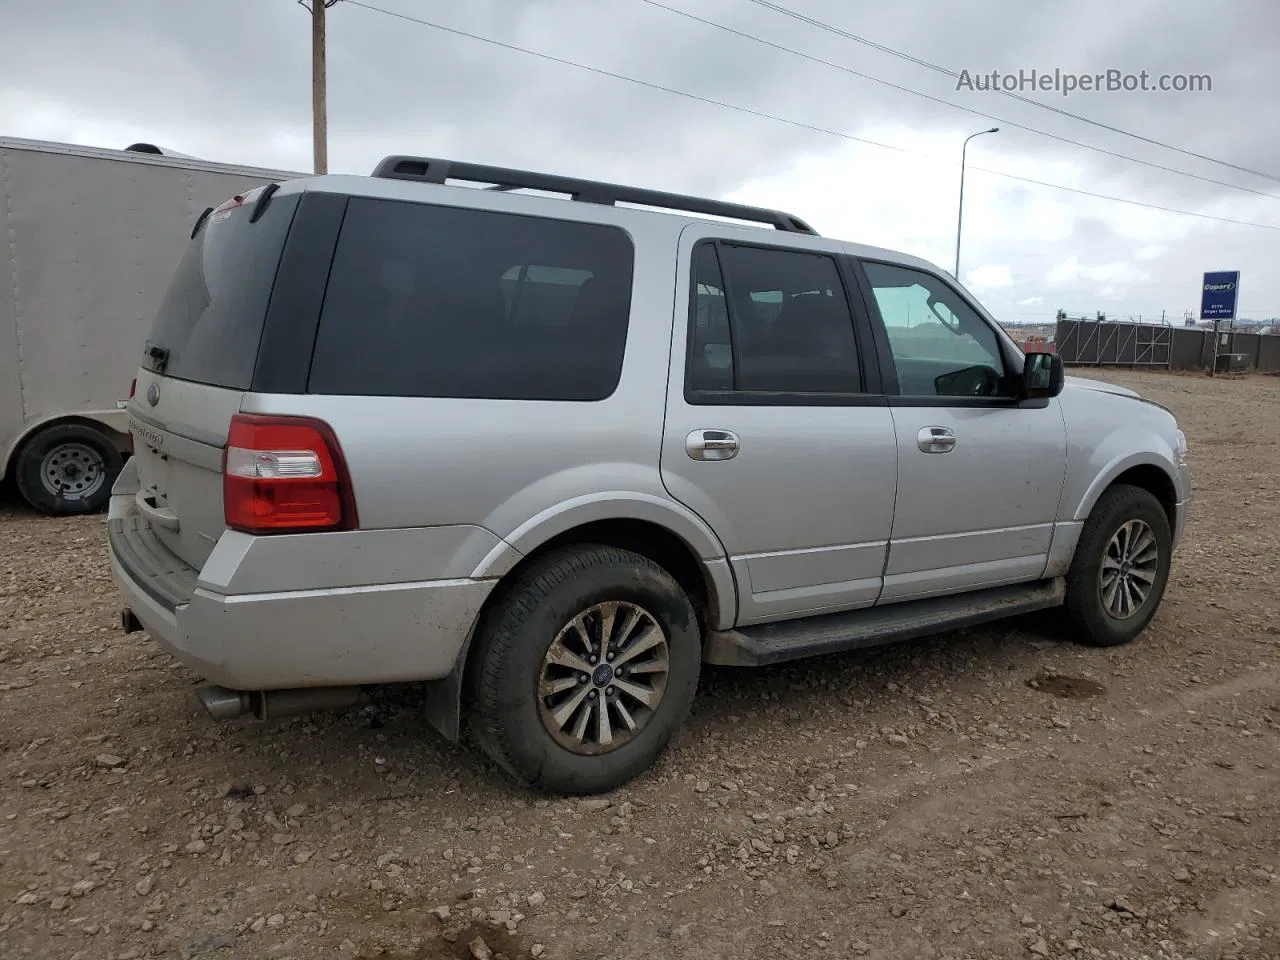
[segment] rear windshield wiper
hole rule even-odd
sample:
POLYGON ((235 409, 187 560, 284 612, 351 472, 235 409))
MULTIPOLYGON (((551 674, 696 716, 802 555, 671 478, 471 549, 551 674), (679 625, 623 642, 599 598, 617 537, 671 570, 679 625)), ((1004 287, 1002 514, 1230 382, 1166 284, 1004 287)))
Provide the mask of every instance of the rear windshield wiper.
POLYGON ((155 344, 148 340, 145 344, 144 349, 144 357, 151 361, 151 366, 154 371, 158 373, 163 373, 167 364, 170 352, 169 349, 155 344))

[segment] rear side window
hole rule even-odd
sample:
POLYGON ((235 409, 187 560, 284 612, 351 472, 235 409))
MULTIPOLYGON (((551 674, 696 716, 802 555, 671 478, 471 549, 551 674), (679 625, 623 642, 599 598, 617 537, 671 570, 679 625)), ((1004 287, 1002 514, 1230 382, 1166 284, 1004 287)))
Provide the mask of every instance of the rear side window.
POLYGON ((257 222, 249 223, 253 202, 211 214, 189 244, 165 294, 148 339, 152 345, 167 351, 163 371, 166 376, 233 389, 249 389, 272 289, 284 244, 298 203, 298 195, 274 196, 257 222))
POLYGON ((706 242, 694 249, 688 389, 693 395, 733 392, 748 394, 857 394, 863 389, 851 310, 835 260, 827 254, 706 242))
POLYGON ((621 375, 630 308, 634 252, 629 236, 619 228, 484 211, 369 199, 351 199, 343 224, 319 326, 308 391, 325 394, 584 401, 600 401, 615 391, 621 375))

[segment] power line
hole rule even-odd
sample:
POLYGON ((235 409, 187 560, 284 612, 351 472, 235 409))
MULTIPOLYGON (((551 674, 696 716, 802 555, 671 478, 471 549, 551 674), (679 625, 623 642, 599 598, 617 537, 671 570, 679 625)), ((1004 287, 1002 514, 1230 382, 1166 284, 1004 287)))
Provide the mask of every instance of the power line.
MULTIPOLYGON (((1280 177, 1173 145, 1038 101, 1012 91, 996 90, 1000 94, 1044 110, 1152 145, 1177 152, 1190 157, 1216 164, 1268 180, 1280 182, 1280 177)), ((896 57, 956 79, 962 77, 959 72, 858 35, 787 8, 768 0, 749 0, 757 5, 896 57)))
MULTIPOLYGON (((436 30, 603 76, 723 108, 747 115, 838 138, 907 154, 914 153, 904 148, 760 111, 577 62, 388 9, 358 0, 344 0, 348 5, 428 27, 436 30)), ((1223 223, 1280 231, 1280 226, 1259 223, 1177 209, 1156 204, 1103 194, 977 166, 969 165, 968 170, 1027 184, 1088 197, 1223 223)))
POLYGON ((477 34, 376 6, 357 0, 345 0, 349 5, 421 25, 440 31, 535 57, 562 65, 587 71, 602 76, 623 81, 760 118, 784 123, 811 131, 903 153, 911 152, 901 147, 847 134, 820 126, 778 117, 771 114, 708 97, 690 93, 649 81, 617 73, 477 34))
POLYGON ((1115 158, 1139 164, 1177 175, 1274 200, 1280 200, 1280 196, 1263 191, 1192 173, 1138 158, 1056 134, 998 116, 967 107, 928 93, 895 83, 880 77, 853 69, 841 64, 808 54, 787 46, 670 6, 657 0, 639 0, 647 5, 716 29, 845 73, 863 79, 992 121, 1115 158))

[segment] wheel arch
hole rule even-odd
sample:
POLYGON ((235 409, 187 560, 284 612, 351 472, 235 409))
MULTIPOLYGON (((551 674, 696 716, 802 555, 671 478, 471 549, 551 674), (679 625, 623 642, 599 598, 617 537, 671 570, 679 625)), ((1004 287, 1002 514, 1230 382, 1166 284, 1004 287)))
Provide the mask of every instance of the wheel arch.
POLYGON ((131 438, 125 427, 127 422, 110 413, 104 414, 83 413, 52 415, 26 425, 10 442, 0 458, 0 481, 11 476, 23 448, 38 435, 46 430, 64 426, 81 426, 98 431, 111 442, 122 455, 133 452, 131 438))
POLYGON ((1153 457, 1138 456, 1123 459, 1113 464, 1095 480, 1086 493, 1075 513, 1075 520, 1085 521, 1105 491, 1119 484, 1130 485, 1143 489, 1152 494, 1161 505, 1168 519, 1171 531, 1176 527, 1178 498, 1176 481, 1171 466, 1153 457))
POLYGON ((445 738, 457 741, 461 732, 461 723, 467 704, 467 678, 472 675, 478 650, 473 640, 524 569, 550 552, 574 545, 610 546, 642 554, 668 571, 685 590, 703 627, 721 628, 731 624, 736 611, 736 587, 728 562, 721 556, 708 559, 669 525, 624 510, 622 515, 591 519, 579 513, 579 523, 540 526, 545 536, 520 538, 529 551, 486 558, 483 569, 503 569, 496 585, 482 605, 450 676, 431 683, 427 698, 427 719, 445 738))

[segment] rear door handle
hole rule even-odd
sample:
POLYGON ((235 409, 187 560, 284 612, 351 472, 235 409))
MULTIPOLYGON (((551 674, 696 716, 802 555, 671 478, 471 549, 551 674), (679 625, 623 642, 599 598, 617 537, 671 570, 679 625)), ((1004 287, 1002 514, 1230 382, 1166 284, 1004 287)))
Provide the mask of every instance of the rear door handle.
POLYGON ((923 428, 919 431, 917 441, 918 447, 923 453, 938 454, 947 453, 954 449, 956 442, 956 436, 949 428, 937 426, 929 426, 923 428))
POLYGON ((691 459, 703 461, 716 461, 733 459, 739 453, 740 443, 738 436, 731 431, 719 429, 701 429, 693 431, 687 435, 685 445, 686 453, 691 459))

